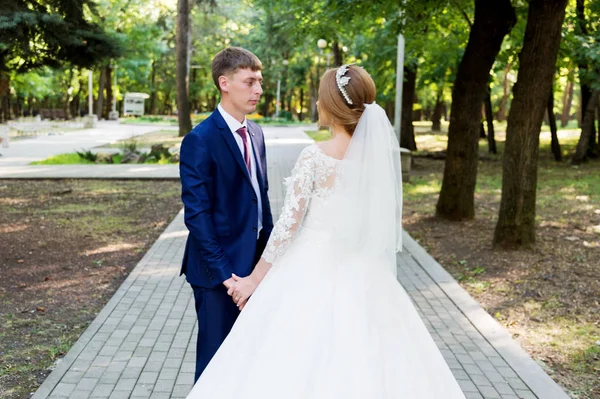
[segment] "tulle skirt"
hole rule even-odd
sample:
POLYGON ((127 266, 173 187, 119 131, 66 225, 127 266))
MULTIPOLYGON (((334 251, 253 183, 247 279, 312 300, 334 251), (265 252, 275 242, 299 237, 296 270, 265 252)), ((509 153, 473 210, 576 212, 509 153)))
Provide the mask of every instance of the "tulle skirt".
POLYGON ((463 393, 405 291, 385 265, 359 252, 333 246, 316 232, 304 229, 283 256, 279 258, 242 311, 230 333, 187 397, 194 399, 454 399, 464 399, 463 393))

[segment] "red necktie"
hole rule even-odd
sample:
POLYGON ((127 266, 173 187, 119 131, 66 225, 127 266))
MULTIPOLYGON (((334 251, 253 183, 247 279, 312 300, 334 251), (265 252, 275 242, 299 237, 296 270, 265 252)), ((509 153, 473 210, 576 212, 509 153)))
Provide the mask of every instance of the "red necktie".
POLYGON ((251 175, 251 165, 248 146, 247 141, 247 131, 246 127, 241 127, 236 131, 237 135, 238 133, 242 139, 244 148, 244 160, 246 164, 250 177, 251 175))

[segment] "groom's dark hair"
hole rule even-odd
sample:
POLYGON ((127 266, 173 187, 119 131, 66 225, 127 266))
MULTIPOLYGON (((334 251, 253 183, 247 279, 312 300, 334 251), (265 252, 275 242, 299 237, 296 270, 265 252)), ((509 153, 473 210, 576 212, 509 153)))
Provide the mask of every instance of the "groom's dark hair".
POLYGON ((257 71, 262 70, 262 63, 255 54, 241 47, 229 47, 219 52, 214 58, 212 62, 212 73, 213 81, 220 92, 219 77, 225 75, 233 75, 240 69, 250 69, 253 71, 257 71))

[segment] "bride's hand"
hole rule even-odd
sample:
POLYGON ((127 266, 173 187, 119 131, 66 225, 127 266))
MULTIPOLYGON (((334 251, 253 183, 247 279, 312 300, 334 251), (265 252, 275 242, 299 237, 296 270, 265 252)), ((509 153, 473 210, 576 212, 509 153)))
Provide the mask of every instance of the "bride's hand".
POLYGON ((235 303, 236 303, 240 310, 242 310, 246 303, 249 297, 253 294, 257 287, 258 283, 250 276, 242 278, 232 273, 232 277, 235 283, 229 288, 228 293, 233 299, 235 303))

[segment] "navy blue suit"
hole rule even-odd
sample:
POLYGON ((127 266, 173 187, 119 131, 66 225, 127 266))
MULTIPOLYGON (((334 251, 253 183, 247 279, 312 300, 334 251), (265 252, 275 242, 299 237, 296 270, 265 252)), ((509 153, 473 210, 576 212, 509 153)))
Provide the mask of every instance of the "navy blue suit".
POLYGON ((266 245, 273 226, 268 196, 268 187, 264 139, 262 129, 255 123, 247 121, 248 131, 257 168, 257 174, 262 204, 262 230, 257 240, 258 200, 240 150, 230 129, 218 110, 184 137, 180 153, 180 172, 186 225, 189 231, 181 271, 193 288, 199 326, 195 380, 196 381, 229 332, 239 314, 238 309, 222 283, 231 277, 232 273, 242 277, 249 275, 252 271, 266 245))

